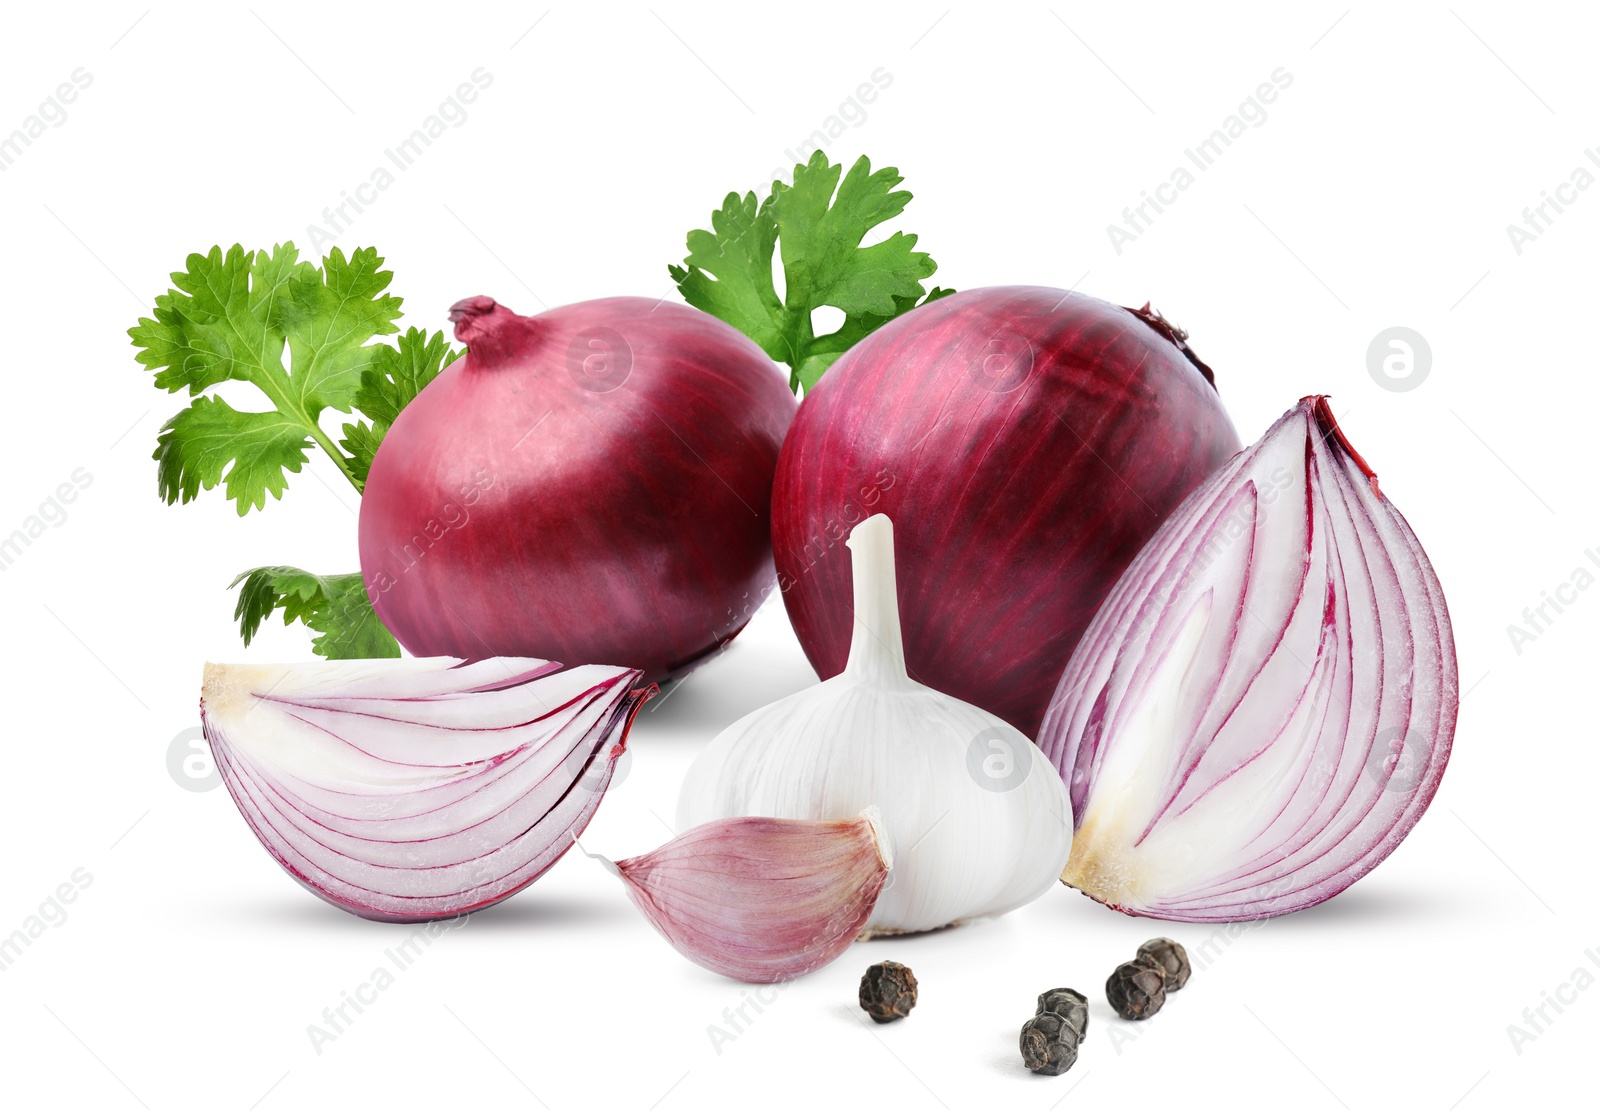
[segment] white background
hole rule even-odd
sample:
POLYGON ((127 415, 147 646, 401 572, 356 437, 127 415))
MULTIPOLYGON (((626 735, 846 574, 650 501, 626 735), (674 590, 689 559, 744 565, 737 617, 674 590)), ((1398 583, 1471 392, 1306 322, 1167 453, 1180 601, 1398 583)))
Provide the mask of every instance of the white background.
MULTIPOLYGON (((1600 993, 1585 989, 1519 1054, 1506 1029, 1581 968, 1600 977, 1593 843, 1597 591, 1588 591, 1518 651, 1506 629, 1600 550, 1594 506, 1594 269, 1600 190, 1587 191, 1518 255, 1505 227, 1570 176, 1600 135, 1592 88, 1595 23, 1575 7, 1264 5, 1202 15, 1186 6, 695 5, 660 7, 436 5, 12 6, 5 17, 0 134, 17 126, 78 66, 94 77, 67 115, 2 172, 6 440, 0 535, 9 534, 80 466, 94 482, 0 579, 7 647, 7 771, 0 803, 0 936, 17 927, 80 866, 94 882, 0 977, 0 1089, 7 1112, 202 1116, 609 1108, 673 1113, 1109 1110, 1500 1115, 1579 1095, 1600 1025, 1600 993), (159 425, 182 404, 155 391, 124 335, 190 251, 296 239, 479 66, 494 76, 478 103, 339 239, 383 252, 412 324, 438 329, 452 301, 484 291, 523 311, 609 294, 667 295, 665 268, 727 190, 754 188, 880 66, 893 81, 828 151, 898 165, 916 196, 904 220, 956 288, 1031 281, 1159 307, 1189 330, 1247 441, 1306 392, 1325 392, 1431 553, 1453 607, 1464 695, 1454 756, 1435 805, 1395 856, 1343 897, 1239 935, 1140 1034, 1113 1035, 1101 981, 1146 936, 1171 933, 1194 948, 1218 931, 1123 918, 1062 887, 1007 918, 887 944, 865 944, 783 992, 719 1055, 706 1034, 748 991, 677 958, 596 865, 575 853, 525 893, 449 932, 319 1057, 305 1033, 408 932, 343 915, 295 886, 259 847, 221 789, 192 794, 168 777, 167 744, 194 723, 203 660, 307 658, 305 633, 273 624, 246 656, 230 621, 232 575, 258 563, 352 570, 357 500, 331 467, 314 461, 280 504, 241 520, 217 492, 179 509, 159 504, 150 454, 159 425), (1280 66, 1293 85, 1147 232, 1115 253, 1105 230, 1280 66), (1023 1072, 1014 1038, 1038 991, 1060 984, 1091 992, 1094 1023, 1076 1068, 1056 1080, 1023 1072), (888 954, 913 965, 922 1003, 904 1023, 870 1029, 853 1005, 860 970, 888 954), (1398 324, 1422 332, 1434 354, 1426 383, 1403 394, 1376 385, 1364 358, 1374 335, 1398 324)), ((639 720, 631 767, 584 838, 591 850, 633 855, 666 840, 679 777, 698 747, 736 716, 814 680, 777 603, 731 649, 639 720)))

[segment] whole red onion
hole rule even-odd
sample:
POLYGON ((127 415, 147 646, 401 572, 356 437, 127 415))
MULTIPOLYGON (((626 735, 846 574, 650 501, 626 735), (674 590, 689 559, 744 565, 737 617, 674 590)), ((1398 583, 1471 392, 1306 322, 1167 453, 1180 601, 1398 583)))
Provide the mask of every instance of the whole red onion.
POLYGON ((850 563, 842 542, 852 524, 873 513, 887 513, 896 524, 900 608, 908 669, 915 679, 987 710, 1034 737, 1066 662, 1107 591, 1171 509, 1241 446, 1204 365, 1189 350, 1182 335, 1147 309, 1134 312, 1076 293, 1040 287, 999 287, 964 291, 910 311, 873 332, 836 363, 803 402, 781 453, 773 498, 773 536, 779 582, 792 623, 814 668, 825 679, 844 669, 851 635, 850 563))
POLYGON ((538 656, 570 664, 618 664, 643 669, 647 681, 680 672, 715 652, 743 627, 771 586, 770 491, 778 450, 797 404, 778 370, 752 341, 700 310, 649 299, 620 297, 583 302, 525 318, 481 295, 454 305, 450 316, 469 352, 425 387, 390 427, 374 459, 361 504, 360 547, 363 574, 378 617, 413 655, 538 656))

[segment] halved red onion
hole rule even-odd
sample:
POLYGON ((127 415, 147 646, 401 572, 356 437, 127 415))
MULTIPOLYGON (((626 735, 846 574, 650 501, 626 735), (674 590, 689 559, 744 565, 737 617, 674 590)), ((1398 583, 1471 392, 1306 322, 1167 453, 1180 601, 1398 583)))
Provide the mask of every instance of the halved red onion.
POLYGON ((1418 820, 1437 790, 1449 754, 1458 704, 1455 649, 1443 591, 1415 534, 1378 488, 1376 476, 1341 433, 1324 396, 1307 397, 1193 493, 1149 541, 1107 598, 1064 673, 1046 718, 1039 743, 1068 781, 1077 831, 1062 881, 1121 911, 1182 921, 1242 921, 1285 913, 1322 902, 1354 883, 1390 854, 1418 820))
POLYGON ((203 731, 231 796, 259 840, 294 878, 326 900, 361 917, 396 922, 425 921, 469 912, 500 901, 537 879, 569 848, 598 808, 639 706, 654 689, 637 689, 638 670, 607 666, 562 667, 554 662, 509 657, 477 662, 432 658, 355 660, 277 665, 206 665, 201 705, 203 731))

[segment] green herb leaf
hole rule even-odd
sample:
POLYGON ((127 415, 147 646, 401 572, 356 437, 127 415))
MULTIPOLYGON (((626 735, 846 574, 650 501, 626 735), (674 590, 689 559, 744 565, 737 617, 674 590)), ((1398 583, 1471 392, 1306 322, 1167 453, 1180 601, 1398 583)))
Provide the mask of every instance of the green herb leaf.
POLYGON ((926 293, 923 283, 938 267, 928 254, 916 251, 917 235, 897 232, 870 247, 860 244, 871 230, 901 213, 912 196, 893 189, 904 180, 892 166, 873 172, 866 156, 858 159, 841 181, 842 165, 832 165, 820 149, 803 165, 795 166, 792 186, 777 182, 759 208, 754 194, 729 194, 712 216, 711 229, 689 232, 684 266, 667 266, 686 302, 744 331, 772 358, 789 366, 792 387, 809 390, 838 356, 877 327, 920 304, 951 293, 949 288, 926 293), (819 338, 813 333, 812 312, 824 306, 838 308, 846 316, 840 328, 819 338), (771 280, 775 247, 783 266, 785 295, 780 299, 771 280))
POLYGON ((318 634, 311 646, 317 655, 331 659, 399 657, 399 645, 376 616, 359 572, 322 577, 289 565, 255 568, 240 574, 229 586, 241 586, 234 615, 244 641, 247 647, 267 618, 280 609, 286 626, 300 620, 318 634))
POLYGON ((357 249, 349 258, 334 248, 319 268, 300 260, 292 242, 249 253, 239 245, 187 258, 186 271, 172 274, 174 288, 156 299, 153 313, 129 331, 142 365, 154 373, 157 387, 200 398, 165 424, 155 454, 160 495, 168 503, 192 501, 200 491, 224 484, 240 515, 284 493, 287 472, 298 472, 312 443, 321 447, 359 490, 361 483, 349 460, 317 423, 324 410, 350 412, 362 384, 362 371, 386 348, 367 345, 374 336, 395 333, 402 300, 384 293, 392 276, 373 249, 357 249), (274 408, 266 412, 240 412, 204 391, 226 380, 246 381, 260 388, 274 408))
POLYGON ((351 473, 364 489, 373 459, 384 433, 370 423, 363 421, 344 424, 340 444, 348 455, 351 473))
POLYGON ((453 351, 442 332, 436 332, 430 337, 422 330, 411 328, 401 335, 394 347, 386 345, 375 347, 372 359, 361 373, 360 387, 355 395, 354 406, 372 422, 344 425, 342 444, 350 459, 352 473, 364 483, 371 465, 373 453, 402 409, 447 366, 463 355, 464 351, 453 351))

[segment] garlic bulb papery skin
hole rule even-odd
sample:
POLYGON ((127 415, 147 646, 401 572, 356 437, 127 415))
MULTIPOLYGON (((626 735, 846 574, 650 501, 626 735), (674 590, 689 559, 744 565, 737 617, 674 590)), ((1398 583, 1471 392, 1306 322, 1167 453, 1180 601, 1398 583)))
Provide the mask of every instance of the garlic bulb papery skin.
POLYGON ((843 673, 750 714, 722 732, 693 763, 683 783, 677 816, 682 829, 725 817, 752 816, 828 820, 852 817, 871 804, 878 807, 896 863, 862 936, 924 931, 1009 911, 1039 897, 1056 881, 1071 845, 1071 815, 1065 786, 1054 767, 1022 732, 979 708, 916 683, 906 673, 896 591, 892 524, 880 513, 864 520, 850 534, 855 617, 850 657, 843 673))
POLYGON ((634 716, 655 687, 637 688, 638 670, 608 666, 563 667, 538 659, 498 658, 472 662, 442 657, 421 659, 364 659, 272 665, 206 665, 201 700, 202 727, 220 773, 241 814, 264 847, 296 881, 323 899, 358 916, 379 921, 420 922, 462 914, 500 901, 535 881, 569 849, 595 812, 610 782, 634 716))
POLYGON ((1117 910, 1165 919, 1204 922, 1251 921, 1308 907, 1340 893, 1388 856, 1417 822, 1435 794, 1449 757, 1458 707, 1456 654, 1444 593, 1420 542, 1339 428, 1324 396, 1307 397, 1186 499, 1136 557, 1102 606, 1066 669, 1043 725, 1040 743, 1068 781, 1078 829, 1063 881, 1117 910))

